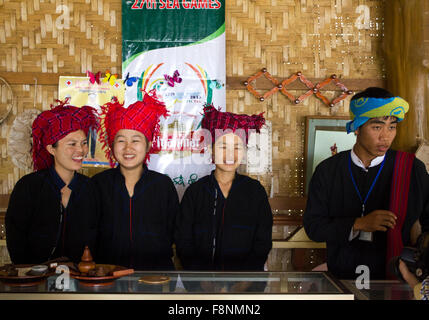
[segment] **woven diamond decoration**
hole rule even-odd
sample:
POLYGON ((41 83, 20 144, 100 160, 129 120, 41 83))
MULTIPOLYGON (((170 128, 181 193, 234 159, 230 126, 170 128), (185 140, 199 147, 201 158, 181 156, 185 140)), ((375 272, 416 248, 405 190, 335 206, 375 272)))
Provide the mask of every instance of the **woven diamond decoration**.
POLYGON ((343 100, 349 95, 353 94, 353 91, 347 89, 344 84, 340 82, 336 75, 332 75, 332 76, 315 85, 300 72, 295 73, 290 77, 280 82, 269 73, 265 67, 261 71, 247 79, 243 84, 246 86, 247 90, 262 102, 263 101, 279 91, 285 95, 292 103, 299 104, 307 98, 314 94, 328 106, 333 107, 338 103, 343 100), (261 94, 250 84, 261 77, 264 77, 273 84, 273 88, 263 94, 261 94), (341 89, 342 93, 330 101, 328 98, 321 93, 321 89, 330 84, 332 82, 341 89), (308 89, 305 93, 298 97, 295 96, 287 90, 287 86, 296 81, 297 80, 304 84, 308 89))

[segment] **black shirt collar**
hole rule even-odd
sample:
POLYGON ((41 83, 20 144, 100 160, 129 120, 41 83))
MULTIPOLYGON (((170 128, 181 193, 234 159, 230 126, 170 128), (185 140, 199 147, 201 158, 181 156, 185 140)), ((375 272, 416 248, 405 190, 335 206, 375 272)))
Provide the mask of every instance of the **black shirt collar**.
MULTIPOLYGON (((66 184, 61 178, 56 171, 53 165, 49 169, 51 180, 58 190, 61 190, 66 184)), ((72 191, 77 189, 78 183, 78 176, 75 172, 71 181, 68 185, 68 188, 72 190, 72 191)))
MULTIPOLYGON (((122 182, 125 184, 125 178, 120 170, 120 165, 119 165, 114 168, 116 175, 120 180, 122 182)), ((143 180, 143 178, 147 175, 148 171, 147 165, 145 163, 143 166, 143 170, 142 174, 140 178, 136 184, 136 186, 140 184, 143 180)))
MULTIPOLYGON (((212 170, 210 176, 210 180, 213 187, 217 189, 219 195, 220 193, 221 197, 224 197, 219 185, 214 175, 215 170, 212 170)), ((235 173, 235 174, 231 187, 229 194, 230 194, 233 189, 237 186, 242 179, 243 176, 236 172, 235 173)))

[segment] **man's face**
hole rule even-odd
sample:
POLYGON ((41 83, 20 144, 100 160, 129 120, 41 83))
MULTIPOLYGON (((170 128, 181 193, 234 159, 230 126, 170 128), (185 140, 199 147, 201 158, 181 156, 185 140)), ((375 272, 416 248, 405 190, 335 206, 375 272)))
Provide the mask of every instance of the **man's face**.
POLYGON ((390 147, 396 135, 397 121, 397 117, 380 117, 378 118, 372 118, 363 125, 356 130, 355 133, 357 135, 357 139, 356 143, 366 151, 370 155, 374 157, 383 156, 387 151, 390 147))

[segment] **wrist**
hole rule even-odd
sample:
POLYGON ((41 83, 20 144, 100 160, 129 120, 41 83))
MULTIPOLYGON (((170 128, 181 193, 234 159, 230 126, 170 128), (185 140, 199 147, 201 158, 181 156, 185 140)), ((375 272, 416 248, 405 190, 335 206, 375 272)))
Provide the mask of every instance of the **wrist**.
POLYGON ((353 225, 353 229, 354 233, 356 231, 362 231, 362 218, 360 217, 358 218, 356 218, 354 223, 353 225))
POLYGON ((413 288, 417 285, 420 285, 421 287, 421 284, 417 278, 410 272, 406 273, 408 274, 403 275, 404 280, 409 284, 411 288, 413 288))

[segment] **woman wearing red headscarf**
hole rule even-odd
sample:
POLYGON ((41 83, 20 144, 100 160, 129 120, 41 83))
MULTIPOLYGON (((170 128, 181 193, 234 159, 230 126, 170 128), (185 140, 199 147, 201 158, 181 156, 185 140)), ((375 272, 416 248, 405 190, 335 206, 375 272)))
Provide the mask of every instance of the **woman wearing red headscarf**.
POLYGON ((12 262, 16 264, 25 263, 38 263, 61 256, 65 256, 76 262, 80 261, 85 245, 94 248, 96 227, 96 204, 93 200, 95 193, 89 178, 76 172, 82 167, 82 162, 88 151, 86 135, 90 127, 97 127, 98 123, 95 110, 87 106, 79 108, 67 104, 67 100, 55 107, 51 106, 51 110, 44 111, 34 121, 32 127, 34 172, 23 177, 18 181, 13 190, 5 218, 7 245, 12 262))
POLYGON ((139 101, 125 108, 116 99, 102 107, 101 137, 105 151, 113 167, 116 159, 119 165, 94 176, 92 179, 99 195, 101 212, 98 231, 97 262, 125 266, 139 270, 165 270, 174 269, 172 258, 173 231, 175 218, 179 205, 176 189, 168 176, 148 169, 146 163, 152 150, 152 141, 159 136, 159 120, 161 116, 167 116, 167 108, 153 96, 146 94, 143 101, 139 101))
POLYGON ((216 167, 211 174, 202 178, 187 188, 181 202, 181 210, 176 222, 175 240, 177 253, 185 269, 192 270, 217 270, 264 271, 264 265, 272 246, 272 214, 265 189, 258 181, 237 173, 236 171, 244 155, 248 140, 249 130, 259 130, 266 121, 261 115, 240 115, 216 110, 213 106, 205 106, 202 128, 209 131, 213 142, 213 156, 216 167))

